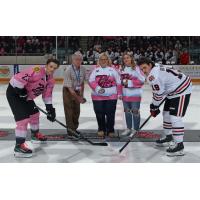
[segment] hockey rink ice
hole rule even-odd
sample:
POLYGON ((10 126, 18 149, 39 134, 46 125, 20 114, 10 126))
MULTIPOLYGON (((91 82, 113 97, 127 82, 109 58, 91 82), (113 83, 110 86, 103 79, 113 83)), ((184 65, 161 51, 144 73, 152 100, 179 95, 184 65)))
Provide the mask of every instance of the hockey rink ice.
MULTIPOLYGON (((187 141, 184 143, 185 147, 185 156, 172 158, 165 155, 165 148, 155 148, 153 141, 149 142, 139 141, 135 142, 131 142, 123 152, 119 155, 118 151, 125 142, 109 142, 109 147, 93 146, 83 141, 79 142, 61 141, 48 141, 47 144, 31 144, 28 140, 27 143, 35 152, 32 158, 15 158, 13 155, 13 150, 15 142, 14 139, 5 140, 3 137, 0 137, 0 163, 32 163, 30 162, 42 163, 48 162, 53 163, 77 163, 87 163, 87 162, 91 163, 95 162, 102 163, 118 163, 122 162, 145 163, 187 163, 200 162, 200 124, 199 120, 200 108, 200 103, 199 99, 200 95, 200 85, 194 85, 189 107, 188 108, 186 116, 184 117, 185 129, 187 141)), ((85 92, 85 96, 87 100, 87 103, 81 105, 80 125, 79 129, 84 131, 97 129, 97 125, 92 102, 90 95, 91 90, 86 83, 85 92)), ((15 122, 10 109, 8 105, 5 93, 6 93, 7 84, 0 84, 0 130, 8 129, 13 132, 13 139, 14 135, 15 122)), ((54 89, 53 98, 54 106, 56 109, 57 119, 65 123, 62 98, 62 84, 57 84, 54 89)), ((143 97, 141 105, 141 124, 149 115, 149 106, 152 96, 151 89, 147 84, 144 87, 143 97)), ((122 102, 118 100, 116 115, 115 129, 119 130, 126 129, 122 102)), ((162 116, 161 114, 155 118, 151 118, 144 128, 146 130, 157 130, 162 134, 162 116)), ((40 121, 40 129, 58 129, 65 134, 65 129, 55 122, 53 123, 49 122, 43 114, 41 114, 40 121)), ((45 108, 41 97, 38 97, 35 101, 38 106, 45 108)))

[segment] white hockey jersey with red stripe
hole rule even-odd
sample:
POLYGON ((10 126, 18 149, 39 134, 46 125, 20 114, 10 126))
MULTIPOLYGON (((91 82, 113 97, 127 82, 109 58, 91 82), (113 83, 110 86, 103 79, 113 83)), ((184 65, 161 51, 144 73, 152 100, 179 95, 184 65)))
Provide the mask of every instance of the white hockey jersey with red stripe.
POLYGON ((157 106, 161 103, 162 100, 166 97, 169 99, 179 97, 186 94, 190 94, 192 90, 192 85, 190 77, 170 67, 155 65, 157 66, 153 67, 150 73, 147 78, 148 83, 152 86, 153 96, 153 98, 152 103, 157 106))

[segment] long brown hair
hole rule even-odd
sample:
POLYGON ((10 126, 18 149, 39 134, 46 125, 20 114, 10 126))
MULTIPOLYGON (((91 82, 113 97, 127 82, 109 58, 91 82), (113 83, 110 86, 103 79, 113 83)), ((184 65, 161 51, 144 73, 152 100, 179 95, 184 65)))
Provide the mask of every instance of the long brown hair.
POLYGON ((128 53, 124 53, 122 57, 122 68, 124 71, 125 65, 124 61, 123 61, 125 56, 129 56, 131 59, 131 67, 134 71, 135 70, 136 64, 135 60, 134 60, 133 56, 129 55, 128 53))

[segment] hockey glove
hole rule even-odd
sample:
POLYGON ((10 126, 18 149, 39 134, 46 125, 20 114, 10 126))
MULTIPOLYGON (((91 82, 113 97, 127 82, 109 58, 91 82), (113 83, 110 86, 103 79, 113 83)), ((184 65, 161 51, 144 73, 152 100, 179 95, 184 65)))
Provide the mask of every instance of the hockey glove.
POLYGON ((159 107, 154 105, 155 104, 150 104, 150 110, 151 116, 156 117, 160 112, 159 107))
POLYGON ((17 94, 18 94, 20 98, 26 101, 27 99, 28 93, 27 95, 27 90, 24 88, 19 88, 15 87, 14 89, 16 93, 17 94))
POLYGON ((54 122, 56 117, 55 107, 54 109, 52 105, 53 104, 45 104, 48 115, 47 114, 47 119, 52 122, 54 122))

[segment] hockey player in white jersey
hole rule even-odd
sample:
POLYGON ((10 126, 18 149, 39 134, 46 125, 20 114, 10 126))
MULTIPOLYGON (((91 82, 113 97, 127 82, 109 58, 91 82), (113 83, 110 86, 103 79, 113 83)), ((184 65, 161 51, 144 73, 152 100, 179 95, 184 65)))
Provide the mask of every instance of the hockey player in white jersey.
POLYGON ((163 112, 163 122, 164 136, 155 142, 157 146, 164 146, 169 145, 169 147, 166 151, 168 156, 180 156, 184 155, 184 147, 183 143, 184 129, 184 124, 182 119, 185 115, 189 102, 191 94, 192 88, 191 78, 182 73, 176 70, 171 67, 167 67, 160 65, 155 65, 150 59, 146 58, 139 58, 138 64, 143 72, 147 77, 147 82, 151 85, 153 94, 152 102, 150 105, 150 111, 152 116, 155 117, 160 113, 159 106, 165 97, 165 102, 163 112), (174 140, 174 146, 169 144, 174 140))

